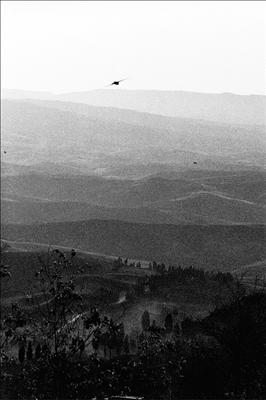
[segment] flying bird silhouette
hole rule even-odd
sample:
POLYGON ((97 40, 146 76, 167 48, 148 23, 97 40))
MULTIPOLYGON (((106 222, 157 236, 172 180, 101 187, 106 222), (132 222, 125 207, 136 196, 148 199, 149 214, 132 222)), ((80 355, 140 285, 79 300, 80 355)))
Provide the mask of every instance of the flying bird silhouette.
POLYGON ((193 164, 197 165, 197 162, 195 161, 194 160, 193 164))
POLYGON ((126 80, 127 78, 123 79, 116 81, 114 81, 110 84, 106 86, 108 87, 109 86, 114 86, 112 85, 118 86, 120 83, 121 82, 126 80))

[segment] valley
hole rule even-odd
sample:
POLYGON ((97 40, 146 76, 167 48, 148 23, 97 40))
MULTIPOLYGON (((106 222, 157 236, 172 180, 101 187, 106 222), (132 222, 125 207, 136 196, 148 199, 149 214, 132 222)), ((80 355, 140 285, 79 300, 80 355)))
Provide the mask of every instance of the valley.
MULTIPOLYGON (((265 128, 263 124, 262 97, 241 98, 228 95, 212 96, 189 93, 158 93, 159 98, 168 98, 169 103, 157 113, 155 105, 149 102, 151 93, 145 92, 137 94, 132 92, 100 92, 59 96, 8 92, 3 100, 2 147, 5 151, 1 160, 1 238, 10 246, 8 258, 15 257, 15 266, 21 258, 24 268, 21 277, 25 289, 27 285, 22 275, 28 276, 26 259, 52 245, 67 251, 71 248, 78 249, 79 257, 93 259, 93 273, 83 275, 85 280, 100 279, 97 272, 107 274, 100 286, 112 285, 111 277, 106 271, 118 256, 136 263, 140 260, 145 269, 134 269, 134 273, 147 274, 149 263, 154 261, 188 268, 190 265, 207 270, 239 273, 245 271, 247 284, 252 283, 257 275, 264 277, 266 211, 265 206, 266 181, 265 162, 265 128), (191 112, 179 100, 187 96, 190 100, 191 112), (226 117, 222 120, 217 111, 221 105, 226 117), (247 106, 251 110, 244 121, 242 112, 247 106), (196 109, 203 97, 207 102, 204 107, 196 109), (123 108, 117 101, 117 93, 123 97, 123 108), (216 108, 206 107, 210 100, 216 108), (229 104, 236 114, 229 113, 229 104), (173 111, 179 105, 179 114, 173 111)), ((8 285, 11 298, 23 295, 8 285)), ((119 280, 128 274, 122 269, 119 280)), ((87 287, 89 293, 96 280, 87 287)))

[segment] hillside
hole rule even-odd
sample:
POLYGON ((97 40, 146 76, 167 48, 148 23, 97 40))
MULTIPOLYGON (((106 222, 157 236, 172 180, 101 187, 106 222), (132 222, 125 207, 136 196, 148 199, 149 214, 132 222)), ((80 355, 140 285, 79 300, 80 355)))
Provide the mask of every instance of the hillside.
POLYGON ((214 94, 177 91, 167 91, 123 90, 109 88, 109 89, 70 93, 55 95, 48 93, 40 93, 17 91, 3 91, 3 98, 18 99, 40 98, 51 100, 58 100, 72 102, 85 103, 96 106, 103 106, 129 109, 139 111, 165 115, 175 117, 212 120, 212 121, 249 124, 265 124, 265 96, 254 95, 250 96, 246 95, 237 95, 229 93, 214 94))
POLYGON ((155 224, 181 224, 179 223, 218 224, 261 223, 266 222, 266 210, 264 206, 243 200, 239 200, 217 194, 213 194, 208 192, 199 192, 190 194, 186 197, 155 202, 150 204, 150 208, 146 207, 128 208, 119 208, 95 206, 85 203, 66 201, 56 202, 39 200, 35 198, 16 198, 11 195, 10 198, 3 197, 1 201, 1 220, 3 224, 11 223, 22 224, 27 224, 45 222, 70 221, 77 221, 86 219, 117 220, 131 222, 155 224))
POLYGON ((76 222, 52 223, 33 225, 2 225, 2 238, 6 240, 36 242, 73 247, 88 251, 143 260, 155 260, 161 262, 177 264, 188 266, 192 264, 196 267, 201 267, 209 269, 216 269, 229 270, 266 259, 265 227, 261 225, 247 225, 223 226, 211 225, 207 226, 193 225, 161 225, 129 223, 117 221, 109 221, 92 220, 76 222))
MULTIPOLYGON (((36 272, 40 270, 41 266, 39 258, 44 262, 47 260, 47 249, 24 251, 11 247, 10 251, 2 253, 1 258, 3 263, 8 264, 11 275, 11 279, 6 279, 5 284, 1 286, 1 293, 2 299, 8 299, 17 297, 23 299, 27 293, 27 291, 36 291, 36 287, 37 281, 35 276, 36 272)), ((103 258, 100 259, 100 261, 93 257, 86 255, 79 254, 75 261, 76 261, 76 265, 84 269, 84 273, 102 273, 111 268, 111 263, 103 258)))
POLYGON ((36 164, 46 162, 70 164, 85 170, 110 167, 135 163, 170 163, 188 167, 193 165, 193 160, 198 160, 203 168, 215 168, 224 169, 236 166, 258 165, 254 158, 254 153, 260 153, 265 147, 265 136, 263 127, 257 126, 249 126, 233 125, 188 119, 166 118, 138 113, 134 113, 134 118, 128 117, 128 112, 120 109, 121 118, 116 113, 110 110, 107 118, 101 117, 101 109, 96 113, 82 113, 74 107, 64 106, 52 103, 53 107, 48 107, 46 102, 36 102, 13 100, 2 100, 2 146, 6 151, 4 161, 23 165, 36 164), (250 160, 248 154, 253 154, 250 160))
POLYGON ((168 214, 162 211, 145 207, 131 208, 119 208, 94 206, 87 203, 74 202, 68 201, 55 202, 51 201, 39 201, 35 199, 20 198, 17 200, 11 196, 11 198, 2 198, 1 205, 1 220, 3 224, 11 223, 22 224, 27 224, 44 222, 75 221, 87 219, 96 219, 107 220, 107 219, 124 221, 142 223, 179 223, 185 220, 182 215, 168 214))
POLYGON ((95 105, 100 106, 126 108, 141 111, 177 117, 203 119, 221 122, 243 123, 256 124, 265 124, 265 96, 242 96, 229 93, 219 94, 211 94, 175 91, 153 91, 115 90, 99 90, 97 91, 65 94, 59 96, 59 99, 95 105))
POLYGON ((206 219, 207 223, 256 223, 258 224, 266 222, 266 208, 246 200, 241 200, 227 196, 221 193, 203 191, 191 192, 188 196, 169 200, 156 203, 156 207, 166 213, 172 213, 176 215, 188 215, 195 219, 198 215, 198 221, 206 219))
POLYGON ((197 171, 172 172, 172 176, 168 178, 159 175, 151 176, 142 179, 134 180, 72 174, 64 175, 51 175, 47 173, 38 174, 29 172, 15 175, 6 174, 2 176, 1 189, 2 200, 1 215, 3 223, 25 223, 63 221, 71 221, 89 219, 108 219, 144 223, 232 224, 239 223, 264 223, 266 214, 262 199, 266 189, 265 176, 264 172, 246 171, 230 174, 223 172, 202 171, 198 169, 197 171))

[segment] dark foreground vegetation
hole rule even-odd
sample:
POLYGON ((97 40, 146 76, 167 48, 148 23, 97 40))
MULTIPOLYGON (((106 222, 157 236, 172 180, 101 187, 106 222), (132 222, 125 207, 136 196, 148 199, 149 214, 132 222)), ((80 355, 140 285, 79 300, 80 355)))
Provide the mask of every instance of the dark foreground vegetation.
MULTIPOLYGON (((142 330, 134 343, 124 331, 123 321, 113 319, 102 314, 93 305, 86 313, 82 307, 82 298, 75 285, 75 279, 81 271, 73 271, 74 250, 68 258, 57 249, 48 264, 42 264, 35 278, 43 297, 26 310, 13 305, 11 312, 1 320, 1 399, 89 399, 95 396, 99 399, 113 395, 131 395, 142 396, 147 399, 266 399, 266 293, 262 290, 247 291, 239 281, 234 283, 234 278, 229 274, 220 273, 213 276, 218 282, 226 282, 233 289, 230 302, 220 304, 206 317, 195 320, 188 317, 180 323, 176 323, 172 313, 167 314, 163 324, 159 325, 151 319, 148 310, 143 313, 141 322, 142 330), (16 337, 19 345, 17 356, 9 356, 5 351, 5 345, 11 337, 16 337), (78 321, 74 316, 83 316, 78 321)), ((196 269, 171 268, 166 272, 162 266, 155 266, 156 272, 149 280, 144 282, 144 290, 155 294, 160 285, 163 292, 175 281, 205 281, 210 279, 210 274, 196 269)), ((8 268, 2 265, 1 272, 1 280, 10 279, 8 268)), ((142 285, 137 285, 139 291, 142 285)))

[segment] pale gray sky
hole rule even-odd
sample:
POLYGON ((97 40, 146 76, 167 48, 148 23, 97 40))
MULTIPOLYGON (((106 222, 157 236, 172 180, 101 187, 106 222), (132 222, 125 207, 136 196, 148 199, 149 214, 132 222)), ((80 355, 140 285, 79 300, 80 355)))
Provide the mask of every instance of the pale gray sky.
POLYGON ((217 2, 213 1, 200 2, 196 1, 116 1, 2 1, 2 36, 2 88, 51 91, 56 92, 81 91, 101 88, 114 79, 131 78, 122 85, 127 89, 150 89, 185 90, 203 92, 231 92, 243 94, 265 94, 266 52, 265 22, 266 6, 264 2, 246 1, 217 2))

